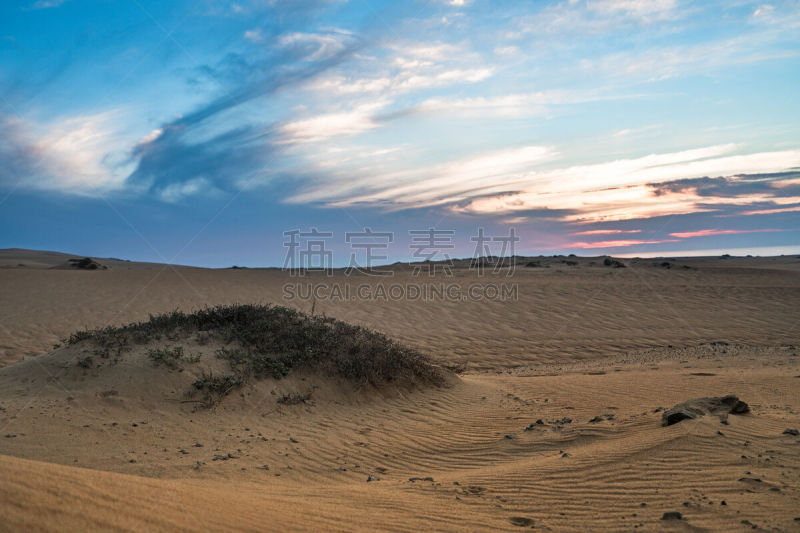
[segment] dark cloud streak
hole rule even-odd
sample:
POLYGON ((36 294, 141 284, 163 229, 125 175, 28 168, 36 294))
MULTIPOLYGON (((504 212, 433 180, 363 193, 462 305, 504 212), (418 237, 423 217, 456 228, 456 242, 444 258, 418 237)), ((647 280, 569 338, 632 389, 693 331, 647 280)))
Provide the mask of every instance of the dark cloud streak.
MULTIPOLYGON (((238 81, 238 85, 186 115, 163 125, 155 138, 139 144, 133 148, 131 155, 137 166, 128 179, 129 186, 155 193, 197 178, 209 181, 216 188, 224 190, 238 189, 237 182, 246 181, 259 173, 263 173, 278 149, 273 142, 277 139, 276 124, 257 125, 249 124, 227 128, 223 121, 226 113, 259 99, 268 97, 281 90, 296 86, 346 61, 366 45, 365 41, 352 38, 344 48, 326 57, 314 61, 298 56, 298 50, 281 50, 277 45, 266 49, 279 50, 258 61, 249 61, 241 54, 228 54, 214 67, 202 65, 197 70, 226 86, 238 81), (220 128, 222 132, 200 140, 194 139, 208 126, 220 128)), ((309 56, 315 51, 306 49, 304 53, 309 56)), ((288 15, 297 16, 300 12, 291 11, 288 15)), ((271 40, 278 39, 275 31, 271 40)))

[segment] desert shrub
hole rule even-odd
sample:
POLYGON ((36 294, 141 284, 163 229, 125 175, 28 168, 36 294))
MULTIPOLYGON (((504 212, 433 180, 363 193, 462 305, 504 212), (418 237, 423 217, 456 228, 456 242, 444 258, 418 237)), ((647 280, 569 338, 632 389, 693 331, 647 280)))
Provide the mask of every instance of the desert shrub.
POLYGON ((229 393, 243 384, 242 377, 235 375, 227 374, 216 376, 211 373, 203 373, 200 378, 193 383, 193 391, 191 391, 190 396, 194 393, 199 392, 203 394, 203 403, 207 406, 212 406, 218 403, 229 393))
POLYGON ((82 358, 77 361, 77 366, 81 368, 88 369, 92 368, 94 362, 93 357, 89 356, 85 356, 87 357, 82 358))
POLYGON ((107 267, 90 258, 85 258, 81 259, 69 259, 68 264, 74 268, 82 269, 87 270, 96 270, 100 269, 104 270, 108 268, 107 267))
MULTIPOLYGON (((154 339, 187 337, 199 331, 225 344, 215 355, 229 363, 232 374, 242 382, 248 379, 270 377, 277 379, 287 376, 294 368, 313 368, 358 382, 373 384, 401 381, 441 384, 445 381, 442 371, 420 352, 400 344, 377 332, 330 318, 310 315, 285 307, 264 305, 230 305, 202 309, 192 313, 177 311, 151 316, 149 320, 125 326, 73 333, 68 340, 68 344, 87 341, 123 351, 131 342, 144 343, 154 339)), ((148 352, 154 364, 174 367, 186 357, 176 348, 161 348, 148 352)))
POLYGON ((626 265, 620 261, 610 258, 605 258, 603 262, 604 266, 609 266, 613 268, 626 268, 626 265))
POLYGON ((286 394, 277 400, 277 403, 284 405, 291 405, 306 404, 310 402, 312 394, 312 391, 305 394, 295 392, 293 393, 286 394))
POLYGON ((194 363, 199 361, 199 355, 195 354, 188 355, 184 353, 183 347, 179 346, 171 347, 167 346, 148 350, 148 357, 155 366, 163 365, 171 369, 179 368, 179 362, 185 362, 194 363))

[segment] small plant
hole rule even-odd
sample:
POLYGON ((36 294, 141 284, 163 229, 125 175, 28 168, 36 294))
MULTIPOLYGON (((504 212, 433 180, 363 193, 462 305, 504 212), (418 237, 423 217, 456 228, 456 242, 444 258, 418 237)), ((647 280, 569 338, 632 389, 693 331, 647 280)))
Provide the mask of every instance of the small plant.
POLYGON ((626 265, 620 261, 610 258, 606 257, 603 262, 604 266, 609 266, 613 268, 626 268, 626 265))
POLYGON ((179 362, 197 363, 201 357, 197 354, 187 355, 184 352, 183 347, 177 346, 175 347, 165 347, 148 350, 148 356, 155 367, 163 365, 171 369, 175 369, 179 368, 179 362))
POLYGON ((306 404, 310 403, 312 393, 310 390, 307 394, 296 393, 298 392, 286 394, 277 400, 277 403, 284 405, 291 405, 306 404))
POLYGON ((91 258, 87 258, 79 259, 75 258, 73 259, 69 259, 68 262, 69 266, 79 269, 88 270, 106 270, 108 267, 99 263, 91 258))
POLYGON ((92 356, 87 356, 83 358, 82 358, 77 361, 77 366, 81 368, 88 369, 92 368, 93 366, 94 361, 92 356))
POLYGON ((204 403, 208 408, 218 403, 233 390, 241 386, 243 382, 239 376, 227 374, 216 376, 211 373, 203 372, 200 378, 193 383, 194 392, 202 392, 204 396, 204 403))

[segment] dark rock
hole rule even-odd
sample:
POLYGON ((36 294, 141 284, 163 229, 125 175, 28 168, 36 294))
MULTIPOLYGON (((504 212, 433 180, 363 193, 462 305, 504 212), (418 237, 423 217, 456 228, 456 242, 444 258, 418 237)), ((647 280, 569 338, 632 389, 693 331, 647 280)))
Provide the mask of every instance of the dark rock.
POLYGON ((524 517, 510 517, 509 522, 513 525, 520 527, 528 527, 533 526, 534 522, 533 519, 528 518, 524 517))
POLYGON ((707 415, 716 415, 720 416, 722 420, 727 421, 727 414, 741 414, 749 411, 749 407, 746 403, 739 400, 737 396, 732 395, 721 397, 712 397, 696 399, 681 403, 666 411, 662 415, 662 426, 668 426, 689 419, 695 419, 707 415))
POLYGON ((625 264, 617 260, 610 258, 605 258, 603 262, 604 266, 606 266, 614 268, 626 268, 625 264))
POLYGON ((99 263, 91 258, 84 258, 82 259, 68 259, 67 265, 72 268, 87 270, 106 270, 108 267, 99 263))
POLYGON ((510 434, 506 434, 504 438, 509 440, 517 438, 515 433, 508 433, 510 434))
POLYGON ((799 433, 798 430, 793 428, 788 428, 783 431, 783 434, 787 435, 796 436, 800 435, 800 431, 799 433))
POLYGON ((596 423, 601 422, 605 420, 603 417, 599 416, 595 416, 594 418, 589 421, 589 423, 596 423))
POLYGON ((661 520, 682 520, 682 513, 681 513, 677 511, 668 511, 663 514, 661 520))
POLYGON ((368 475, 367 482, 379 481, 379 478, 376 477, 371 475, 368 475))

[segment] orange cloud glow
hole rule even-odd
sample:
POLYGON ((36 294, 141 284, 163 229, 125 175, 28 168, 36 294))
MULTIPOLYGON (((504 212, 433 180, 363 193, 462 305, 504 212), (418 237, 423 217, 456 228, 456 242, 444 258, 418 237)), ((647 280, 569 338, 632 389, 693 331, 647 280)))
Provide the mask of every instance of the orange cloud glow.
POLYGON ((657 244, 671 242, 678 242, 678 239, 667 239, 665 240, 620 240, 600 241, 588 243, 586 242, 577 242, 566 245, 567 248, 579 248, 583 249, 602 248, 623 247, 647 244, 657 244))
POLYGON ((597 235, 625 234, 641 233, 641 230, 628 230, 606 229, 599 229, 597 230, 591 230, 578 232, 571 234, 576 236, 597 235))

